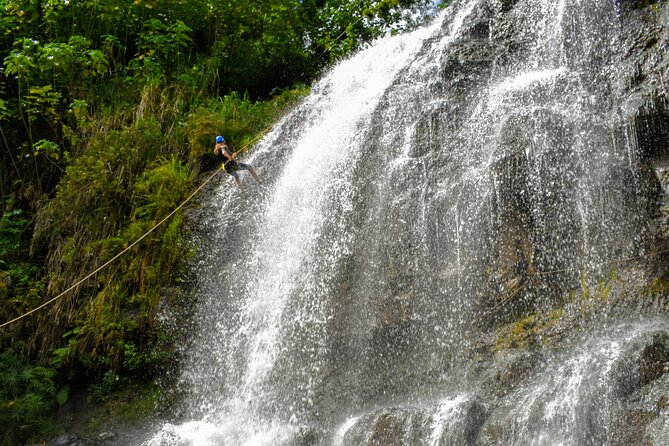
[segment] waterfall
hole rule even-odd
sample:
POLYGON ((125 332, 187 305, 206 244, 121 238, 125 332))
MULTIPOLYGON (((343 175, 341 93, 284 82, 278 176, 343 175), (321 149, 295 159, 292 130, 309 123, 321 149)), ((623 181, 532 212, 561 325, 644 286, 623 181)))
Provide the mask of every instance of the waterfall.
POLYGON ((198 307, 177 390, 180 402, 171 419, 162 423, 145 445, 452 444, 613 444, 625 412, 617 399, 631 394, 619 380, 635 376, 627 358, 643 356, 650 341, 669 329, 663 322, 598 325, 582 339, 568 341, 562 354, 540 353, 547 371, 528 367, 523 383, 501 393, 491 383, 503 375, 482 369, 481 346, 514 316, 557 308, 605 277, 617 259, 643 255, 655 239, 649 227, 657 186, 633 124, 643 102, 638 92, 629 93, 629 65, 624 58, 623 10, 615 0, 459 0, 440 14, 430 25, 404 35, 384 38, 339 64, 314 85, 312 94, 257 146, 249 162, 256 165, 263 179, 237 192, 225 179, 203 210, 202 253, 197 267, 198 307))
POLYGON ((488 424, 488 429, 483 428, 483 438, 490 440, 491 444, 522 445, 629 444, 635 443, 622 439, 626 436, 617 423, 622 410, 621 393, 625 393, 624 386, 632 387, 639 377, 633 375, 632 361, 639 360, 630 350, 638 352, 640 346, 645 344, 648 333, 665 333, 669 325, 665 322, 634 325, 624 325, 601 332, 569 351, 567 356, 558 354, 546 363, 544 373, 506 397, 490 418, 495 421, 488 424))

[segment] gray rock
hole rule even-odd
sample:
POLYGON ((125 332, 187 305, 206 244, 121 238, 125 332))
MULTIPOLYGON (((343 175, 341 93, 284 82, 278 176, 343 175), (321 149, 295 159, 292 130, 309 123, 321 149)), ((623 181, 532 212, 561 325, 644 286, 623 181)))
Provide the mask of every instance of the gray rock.
POLYGON ((63 434, 55 439, 48 442, 46 446, 86 446, 86 444, 80 439, 73 435, 69 434, 63 434))

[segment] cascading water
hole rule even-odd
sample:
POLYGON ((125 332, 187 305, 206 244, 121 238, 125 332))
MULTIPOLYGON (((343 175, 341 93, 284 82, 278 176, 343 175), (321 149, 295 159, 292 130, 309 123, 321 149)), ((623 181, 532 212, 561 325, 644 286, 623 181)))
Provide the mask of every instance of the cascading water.
MULTIPOLYGON (((496 327, 518 315, 556 308, 608 272, 615 259, 643 255, 656 240, 649 226, 658 185, 632 122, 646 100, 641 92, 629 90, 629 65, 622 49, 634 46, 623 31, 626 8, 614 0, 464 0, 453 3, 432 25, 406 35, 383 39, 336 67, 318 83, 306 101, 280 123, 255 150, 251 162, 261 170, 262 182, 236 192, 225 182, 207 206, 206 236, 197 275, 200 289, 197 325, 184 364, 179 390, 183 403, 171 422, 163 424, 147 445, 412 444, 616 444, 624 411, 617 399, 630 396, 619 377, 634 381, 635 362, 624 359, 644 355, 651 339, 662 339, 669 322, 625 324, 579 343, 565 341, 565 353, 542 356, 551 369, 542 373, 529 366, 522 385, 499 392, 490 384, 502 376, 481 351, 496 327)), ((657 33, 667 38, 667 12, 659 11, 657 33)))

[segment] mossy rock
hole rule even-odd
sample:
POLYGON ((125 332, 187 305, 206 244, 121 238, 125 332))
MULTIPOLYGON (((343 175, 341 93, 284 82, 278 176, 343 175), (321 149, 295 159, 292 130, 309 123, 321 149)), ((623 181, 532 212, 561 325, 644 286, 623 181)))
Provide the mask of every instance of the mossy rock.
POLYGON ((496 351, 519 348, 524 349, 531 349, 542 346, 546 341, 548 332, 558 323, 562 316, 563 310, 559 308, 548 313, 535 313, 524 317, 502 328, 499 336, 494 347, 496 351))

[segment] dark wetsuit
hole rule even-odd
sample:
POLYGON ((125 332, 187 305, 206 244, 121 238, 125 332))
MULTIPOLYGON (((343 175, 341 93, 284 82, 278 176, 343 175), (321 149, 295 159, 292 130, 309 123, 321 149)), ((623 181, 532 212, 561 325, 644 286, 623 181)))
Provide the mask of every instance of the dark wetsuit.
POLYGON ((221 150, 217 157, 224 165, 226 172, 236 178, 238 178, 237 170, 246 170, 250 171, 253 169, 250 165, 243 163, 238 162, 234 160, 230 160, 226 159, 221 150))

